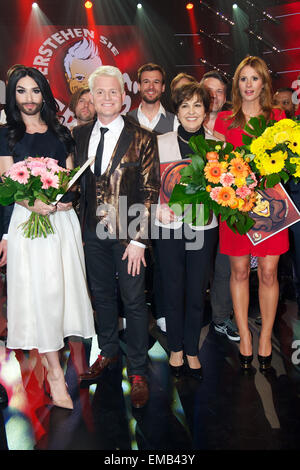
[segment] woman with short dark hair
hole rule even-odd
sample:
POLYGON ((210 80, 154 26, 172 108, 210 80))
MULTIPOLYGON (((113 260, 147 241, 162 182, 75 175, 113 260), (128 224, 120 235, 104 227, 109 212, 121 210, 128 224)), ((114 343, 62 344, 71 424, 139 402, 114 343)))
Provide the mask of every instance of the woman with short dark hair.
MULTIPOLYGON (((202 379, 202 367, 199 360, 199 341, 203 320, 205 294, 208 283, 213 261, 213 256, 217 241, 218 231, 216 218, 212 213, 207 225, 195 226, 183 223, 175 215, 166 203, 158 206, 156 223, 159 227, 159 238, 157 242, 158 261, 162 280, 161 290, 166 321, 168 347, 170 351, 169 363, 172 374, 178 377, 187 374, 198 380, 202 379)), ((209 111, 210 97, 205 88, 198 84, 186 84, 174 91, 173 98, 174 107, 180 124, 177 131, 158 136, 159 157, 161 163, 178 161, 178 165, 188 157, 191 152, 189 141, 192 136, 205 135, 203 125, 205 114, 209 111)))

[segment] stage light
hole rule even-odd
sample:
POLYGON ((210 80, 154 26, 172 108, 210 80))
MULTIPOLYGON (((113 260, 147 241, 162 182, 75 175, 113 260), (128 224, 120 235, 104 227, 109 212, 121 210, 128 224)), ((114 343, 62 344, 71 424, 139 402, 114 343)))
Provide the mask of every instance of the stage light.
POLYGON ((35 2, 33 3, 32 4, 33 9, 34 8, 38 8, 38 4, 35 2))
POLYGON ((235 3, 232 5, 233 9, 237 9, 238 7, 239 6, 235 3))
POLYGON ((138 3, 137 6, 138 9, 141 9, 142 8, 142 4, 140 3, 138 3))
POLYGON ((193 9, 194 8, 194 4, 192 3, 187 3, 186 5, 186 9, 189 10, 193 9))
POLYGON ((85 4, 85 8, 89 9, 92 8, 93 4, 91 1, 86 1, 85 4))

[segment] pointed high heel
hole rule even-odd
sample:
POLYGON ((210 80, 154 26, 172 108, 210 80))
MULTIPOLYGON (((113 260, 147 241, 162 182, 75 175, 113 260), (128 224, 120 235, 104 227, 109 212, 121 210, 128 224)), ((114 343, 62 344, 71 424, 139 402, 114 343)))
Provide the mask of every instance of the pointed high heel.
POLYGON ((53 405, 58 407, 67 409, 72 410, 74 409, 73 402, 70 396, 67 391, 67 384, 64 383, 65 391, 66 392, 64 397, 63 398, 59 397, 60 393, 57 389, 61 387, 60 380, 58 379, 52 379, 48 376, 50 375, 48 372, 47 376, 47 380, 49 384, 51 392, 50 396, 53 405))
POLYGON ((258 359, 259 363, 260 371, 265 371, 271 368, 272 354, 272 352, 270 355, 266 356, 262 356, 258 354, 258 359))

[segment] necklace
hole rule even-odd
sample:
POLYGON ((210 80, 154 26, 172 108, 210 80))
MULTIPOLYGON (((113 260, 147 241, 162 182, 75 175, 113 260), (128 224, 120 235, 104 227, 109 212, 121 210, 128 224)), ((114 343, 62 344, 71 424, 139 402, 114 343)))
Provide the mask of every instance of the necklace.
POLYGON ((186 140, 178 134, 177 134, 179 139, 184 142, 184 143, 189 144, 189 141, 186 140))
MULTIPOLYGON (((187 144, 189 144, 189 140, 184 139, 179 133, 178 131, 177 134, 177 135, 180 140, 187 144)), ((201 127, 201 125, 198 129, 191 133, 191 134, 190 138, 198 132, 201 127)))

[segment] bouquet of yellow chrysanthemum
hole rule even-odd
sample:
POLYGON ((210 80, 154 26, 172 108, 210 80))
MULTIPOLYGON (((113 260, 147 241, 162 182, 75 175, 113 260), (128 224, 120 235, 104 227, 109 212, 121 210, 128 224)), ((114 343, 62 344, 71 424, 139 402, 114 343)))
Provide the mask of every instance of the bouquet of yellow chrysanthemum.
POLYGON ((234 231, 245 235, 255 223, 248 214, 254 207, 256 200, 256 193, 257 179, 249 164, 250 159, 246 157, 244 151, 238 152, 233 150, 233 145, 206 139, 202 136, 191 137, 189 143, 194 153, 189 155, 192 163, 181 170, 181 180, 174 188, 169 203, 176 215, 182 215, 189 204, 193 204, 193 211, 189 211, 182 221, 189 221, 194 225, 205 225, 209 219, 212 210, 217 216, 221 215, 221 221, 226 221, 228 226, 234 231), (204 204, 204 211, 196 211, 196 205, 204 204), (201 213, 202 221, 198 220, 201 213), (191 220, 191 213, 195 215, 191 220))
POLYGON ((243 135, 244 149, 250 161, 251 167, 254 173, 260 177, 260 188, 271 187, 282 181, 284 184, 291 178, 297 183, 300 177, 300 123, 291 119, 284 119, 277 122, 272 121, 267 125, 264 116, 251 119, 245 129, 251 136, 243 135))

